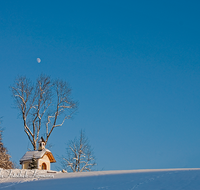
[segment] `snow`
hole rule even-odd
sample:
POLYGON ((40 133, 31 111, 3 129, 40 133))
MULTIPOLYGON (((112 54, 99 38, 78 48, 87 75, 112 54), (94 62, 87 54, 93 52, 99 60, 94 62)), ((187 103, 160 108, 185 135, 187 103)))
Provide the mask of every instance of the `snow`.
POLYGON ((66 189, 69 190, 196 190, 200 189, 200 167, 195 169, 171 169, 149 170, 139 170, 105 171, 86 172, 80 173, 65 173, 49 171, 33 170, 5 170, 1 171, 0 176, 0 189, 4 189, 7 190, 11 189, 16 190, 26 190, 28 189, 33 190, 37 189, 38 190, 43 189, 53 190, 57 189, 62 190, 66 189), (6 174, 7 171, 7 176, 11 172, 11 177, 1 178, 1 176, 6 174), (37 174, 39 176, 31 177, 33 173, 37 174), (23 177, 24 172, 30 177, 23 177), (19 176, 20 171, 22 176, 20 179, 19 176), (15 175, 16 177, 12 176, 15 175))
POLYGON ((20 162, 27 160, 31 160, 33 157, 34 156, 36 158, 41 158, 46 152, 50 152, 50 150, 46 149, 41 150, 43 151, 35 151, 37 150, 33 151, 27 151, 24 156, 20 159, 20 162))

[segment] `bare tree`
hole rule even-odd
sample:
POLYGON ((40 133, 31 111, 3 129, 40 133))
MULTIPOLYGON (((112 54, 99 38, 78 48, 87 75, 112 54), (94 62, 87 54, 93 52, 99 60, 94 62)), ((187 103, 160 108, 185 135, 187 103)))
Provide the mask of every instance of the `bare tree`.
POLYGON ((93 151, 90 145, 89 144, 88 137, 87 139, 83 131, 81 129, 80 136, 78 139, 76 138, 72 141, 69 142, 67 150, 67 156, 65 157, 63 156, 61 163, 64 168, 64 169, 74 172, 76 172, 91 171, 91 168, 96 165, 95 158, 93 154, 93 151))
POLYGON ((9 155, 7 150, 4 146, 2 140, 2 134, 3 130, 0 126, 0 168, 6 169, 10 169, 14 168, 14 165, 12 161, 10 161, 11 156, 9 155))
POLYGON ((66 82, 62 80, 52 80, 49 76, 41 75, 37 78, 36 84, 33 84, 28 78, 24 76, 18 77, 15 81, 14 85, 11 87, 13 96, 17 107, 19 110, 22 117, 23 121, 24 130, 28 137, 35 151, 37 148, 37 143, 42 126, 46 129, 45 132, 46 136, 45 143, 47 143, 50 136, 55 128, 63 125, 66 119, 70 119, 75 111, 78 104, 70 99, 71 90, 66 82))

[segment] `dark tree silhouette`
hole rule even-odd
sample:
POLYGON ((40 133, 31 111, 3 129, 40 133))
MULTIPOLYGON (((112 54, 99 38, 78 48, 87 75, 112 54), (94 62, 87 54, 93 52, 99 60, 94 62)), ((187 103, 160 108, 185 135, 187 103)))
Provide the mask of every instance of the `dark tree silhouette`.
POLYGON ((6 169, 10 169, 14 168, 14 164, 13 163, 10 159, 11 157, 8 153, 7 149, 5 148, 3 143, 2 140, 2 136, 3 130, 0 125, 0 168, 6 169))

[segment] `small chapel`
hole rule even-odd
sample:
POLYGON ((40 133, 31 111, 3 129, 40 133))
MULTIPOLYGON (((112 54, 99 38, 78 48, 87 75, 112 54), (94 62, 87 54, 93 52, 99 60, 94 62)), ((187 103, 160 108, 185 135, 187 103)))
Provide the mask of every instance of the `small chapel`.
POLYGON ((22 165, 22 169, 30 169, 30 165, 33 159, 35 160, 36 165, 36 169, 43 170, 50 170, 50 164, 56 162, 56 161, 53 155, 50 150, 46 149, 45 146, 45 142, 42 136, 41 138, 38 143, 39 143, 38 150, 31 151, 27 151, 24 156, 20 159, 20 164, 22 165))

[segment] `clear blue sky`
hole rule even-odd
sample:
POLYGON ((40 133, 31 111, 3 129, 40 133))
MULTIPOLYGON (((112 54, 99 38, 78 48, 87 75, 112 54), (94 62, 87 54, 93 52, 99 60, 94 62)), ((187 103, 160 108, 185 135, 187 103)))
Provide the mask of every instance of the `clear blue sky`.
MULTIPOLYGON (((9 87, 18 75, 25 75, 34 80, 42 73, 68 81, 73 90, 73 99, 79 101, 79 109, 73 120, 66 121, 64 125, 53 132, 48 142, 54 145, 51 152, 56 156, 64 154, 66 143, 78 135, 80 129, 84 129, 94 149, 98 165, 96 170, 112 170, 150 168, 200 167, 200 32, 200 4, 198 0, 185 1, 159 0, 121 1, 39 1, 6 1, 0 2, 0 79, 1 83, 0 90, 0 116, 3 116, 4 143, 16 163, 31 146, 26 135, 23 130, 23 124, 17 109, 13 109, 14 104, 9 87), (39 65, 36 60, 39 56, 42 60, 39 65)), ((60 163, 56 163, 53 167, 54 170, 60 163)))

